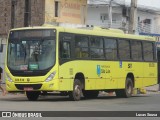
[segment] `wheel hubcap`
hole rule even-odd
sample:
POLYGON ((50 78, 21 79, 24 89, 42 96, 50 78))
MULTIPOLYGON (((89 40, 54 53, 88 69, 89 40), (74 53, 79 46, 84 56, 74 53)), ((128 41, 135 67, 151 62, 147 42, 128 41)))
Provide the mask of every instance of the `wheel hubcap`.
POLYGON ((127 91, 130 95, 132 92, 132 88, 130 84, 128 84, 127 87, 127 91))
POLYGON ((81 93, 80 87, 81 86, 77 85, 75 87, 75 94, 78 98, 79 97, 81 93))

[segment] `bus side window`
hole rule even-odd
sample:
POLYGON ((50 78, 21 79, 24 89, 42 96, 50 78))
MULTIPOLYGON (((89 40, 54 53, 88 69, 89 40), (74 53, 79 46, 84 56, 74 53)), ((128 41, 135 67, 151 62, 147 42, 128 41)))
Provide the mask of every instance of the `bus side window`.
POLYGON ((117 43, 116 39, 110 38, 105 37, 104 40, 105 52, 105 56, 107 60, 116 60, 117 58, 117 43))
POLYGON ((92 59, 104 59, 104 55, 103 44, 103 39, 100 37, 92 37, 94 36, 90 37, 90 54, 92 59))
POLYGON ((76 37, 75 35, 75 54, 76 58, 86 59, 89 58, 88 50, 89 52, 88 43, 88 37, 86 36, 77 35, 76 37))
POLYGON ((153 43, 151 42, 143 42, 143 50, 144 60, 147 61, 153 61, 154 60, 154 56, 153 52, 154 54, 153 43))
POLYGON ((71 42, 65 41, 63 41, 62 44, 62 51, 61 58, 68 59, 72 58, 71 57, 70 43, 71 42))
POLYGON ((142 56, 143 58, 142 53, 142 46, 141 41, 131 41, 131 52, 132 60, 137 60, 142 61, 142 56))
POLYGON ((131 59, 130 50, 130 44, 129 40, 121 39, 119 39, 118 42, 119 50, 119 54, 120 60, 130 60, 131 59))

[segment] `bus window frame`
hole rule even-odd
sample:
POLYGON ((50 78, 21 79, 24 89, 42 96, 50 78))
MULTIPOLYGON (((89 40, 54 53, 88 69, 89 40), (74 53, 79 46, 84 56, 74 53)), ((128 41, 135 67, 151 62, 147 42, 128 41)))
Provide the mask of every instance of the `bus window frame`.
POLYGON ((157 56, 157 46, 156 42, 152 42, 153 44, 153 50, 154 54, 153 52, 154 56, 154 60, 157 61, 158 61, 157 56))
POLYGON ((63 32, 59 32, 59 41, 58 39, 59 43, 58 41, 59 45, 59 52, 58 50, 59 54, 58 52, 59 58, 59 63, 60 65, 66 62, 73 60, 74 57, 75 59, 74 54, 74 47, 73 49, 74 41, 74 34, 72 33, 63 32), (70 45, 70 58, 63 58, 62 55, 63 47, 62 49, 63 45, 62 47, 63 43, 64 42, 68 42, 70 45), (68 37, 70 37, 70 39, 65 39, 68 37))
POLYGON ((131 60, 134 61, 144 61, 143 52, 143 47, 142 43, 143 41, 142 40, 132 39, 130 41, 131 53, 131 60), (132 50, 132 42, 140 42, 141 50, 141 59, 140 60, 136 59, 137 60, 133 59, 132 50))
POLYGON ((78 60, 76 59, 83 60, 91 60, 90 53, 90 48, 89 44, 90 38, 90 34, 89 36, 81 34, 74 34, 74 59, 78 60), (77 45, 76 47, 76 37, 82 37, 82 36, 87 38, 87 42, 88 46, 86 47, 80 47, 78 48, 87 48, 88 50, 88 58, 80 58, 76 57, 76 51, 75 53, 76 49, 77 48, 79 47, 77 45))
POLYGON ((156 61, 154 58, 155 55, 154 50, 154 42, 150 41, 142 41, 143 53, 143 61, 146 62, 151 62, 156 61), (146 60, 144 54, 145 54, 144 49, 144 43, 151 43, 152 45, 152 53, 153 57, 152 55, 153 59, 151 60, 146 60))
POLYGON ((118 60, 123 61, 133 61, 131 57, 131 50, 130 39, 126 38, 117 38, 118 48, 117 46, 118 50, 118 60), (129 54, 130 58, 128 59, 124 59, 120 57, 120 50, 119 46, 120 48, 119 41, 128 41, 129 43, 129 54))
POLYGON ((89 54, 90 56, 88 57, 92 60, 106 60, 104 48, 104 37, 103 36, 90 36, 89 39, 89 47, 88 45, 89 49, 89 54), (91 55, 91 49, 94 49, 92 48, 98 49, 102 49, 103 51, 103 58, 92 58, 91 55), (91 38, 93 37, 98 38, 102 40, 102 48, 98 47, 100 48, 96 47, 91 47, 91 44, 90 46, 91 38))
POLYGON ((110 61, 118 61, 119 59, 119 55, 118 51, 119 53, 118 48, 118 38, 110 37, 104 36, 103 39, 104 42, 102 43, 104 44, 103 49, 104 47, 105 60, 110 61), (116 41, 116 50, 117 54, 116 55, 116 59, 107 59, 105 49, 106 51, 105 43, 105 39, 114 40, 116 41))

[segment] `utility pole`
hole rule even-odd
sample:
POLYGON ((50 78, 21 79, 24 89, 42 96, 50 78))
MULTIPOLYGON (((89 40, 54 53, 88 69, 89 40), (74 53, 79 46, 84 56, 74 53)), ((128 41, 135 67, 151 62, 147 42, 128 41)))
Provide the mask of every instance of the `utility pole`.
POLYGON ((16 0, 12 0, 11 3, 11 28, 14 28, 15 26, 15 11, 17 10, 15 10, 17 2, 16 0))
POLYGON ((109 5, 109 28, 112 27, 112 1, 114 0, 110 0, 109 5))
POLYGON ((129 32, 130 34, 134 34, 135 32, 136 23, 137 9, 137 0, 131 0, 131 7, 130 12, 129 25, 129 32))

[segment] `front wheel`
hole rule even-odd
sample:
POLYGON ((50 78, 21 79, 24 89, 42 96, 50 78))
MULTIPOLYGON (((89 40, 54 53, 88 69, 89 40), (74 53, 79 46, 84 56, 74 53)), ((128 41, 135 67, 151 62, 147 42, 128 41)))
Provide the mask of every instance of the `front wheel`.
POLYGON ((123 97, 128 98, 132 96, 133 88, 133 83, 131 78, 127 78, 126 81, 125 85, 125 89, 116 90, 115 92, 117 97, 123 97))
POLYGON ((40 94, 40 92, 38 91, 26 91, 26 94, 29 101, 36 101, 38 98, 40 94))
POLYGON ((82 91, 82 86, 81 82, 77 79, 74 81, 73 90, 74 91, 69 91, 68 93, 71 100, 75 101, 79 101, 81 99, 82 91))

